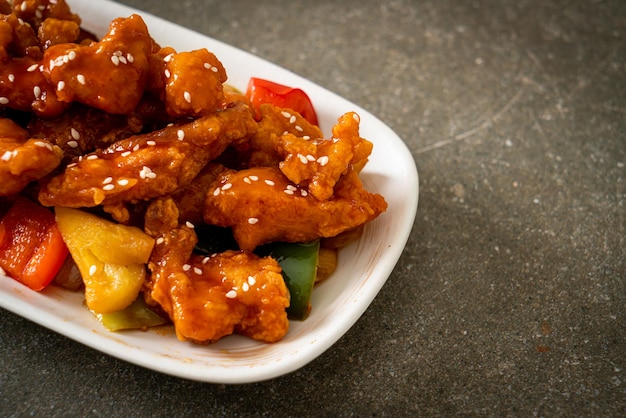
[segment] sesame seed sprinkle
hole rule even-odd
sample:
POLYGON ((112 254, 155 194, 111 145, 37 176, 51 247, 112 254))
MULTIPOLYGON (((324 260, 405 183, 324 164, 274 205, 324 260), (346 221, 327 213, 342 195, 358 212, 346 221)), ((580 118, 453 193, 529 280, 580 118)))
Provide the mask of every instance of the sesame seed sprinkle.
POLYGON ((249 219, 248 217, 248 223, 252 225, 253 225, 259 222, 259 219, 254 217, 250 217, 249 219))
POLYGON ((308 194, 308 192, 306 190, 302 189, 300 191, 302 197, 306 197, 308 194))
POLYGON ((185 223, 188 228, 193 229, 195 228, 194 224, 188 221, 185 222, 187 223, 185 223))
POLYGON ((205 256, 202 261, 202 264, 206 264, 210 261, 210 257, 206 256, 205 256))
POLYGON ((187 264, 184 264, 182 268, 184 272, 185 271, 186 272, 190 270, 191 269, 191 265, 187 264))
POLYGON ((166 240, 162 237, 160 237, 156 239, 156 244, 159 245, 163 244, 165 241, 166 240))
POLYGON ((57 85, 57 89, 58 91, 62 91, 63 90, 65 86, 65 82, 63 81, 59 81, 57 85))
POLYGON ((33 87, 33 93, 35 97, 35 98, 39 99, 41 95, 41 87, 37 85, 33 87))
POLYGON ((6 97, 0 97, 0 104, 4 105, 9 103, 9 99, 6 97))
POLYGON ((89 275, 92 276, 97 272, 97 266, 95 265, 91 265, 89 269, 89 275))
POLYGON ((218 187, 214 190, 213 195, 213 196, 217 196, 221 193, 221 189, 218 187))
POLYGON ((112 55, 110 59, 113 64, 117 66, 118 66, 120 61, 119 62, 119 57, 115 55, 112 55))
POLYGON ((283 190, 284 193, 289 195, 293 195, 294 193, 294 191, 292 190, 287 189, 283 190))
POLYGON ((202 275, 203 272, 201 268, 197 267, 194 267, 193 270, 196 275, 202 275))
POLYGON ((301 163, 306 164, 308 163, 308 159, 306 158, 307 157, 301 154, 298 154, 297 156, 301 163))
POLYGON ((252 182, 250 178, 249 177, 245 177, 244 176, 243 181, 248 184, 252 184, 252 182))
POLYGON ((120 56, 119 59, 120 62, 124 64, 127 64, 127 60, 126 57, 122 56, 120 56))
POLYGON ((264 181, 267 185, 271 186, 274 186, 275 184, 272 180, 267 179, 264 181))
POLYGON ((122 157, 126 157, 130 155, 131 153, 131 151, 126 151, 121 154, 122 157))
POLYGON ((90 155, 85 158, 88 160, 94 160, 98 159, 98 156, 94 154, 90 155))
POLYGON ((0 158, 1 160, 5 161, 9 161, 11 158, 13 154, 12 151, 5 151, 5 152, 0 158))
POLYGON ((183 95, 186 102, 191 103, 191 94, 187 91, 185 91, 183 95))
POLYGON ((258 176, 254 175, 250 175, 252 176, 249 176, 250 180, 254 181, 258 181, 259 180, 258 176))
POLYGON ((133 152, 137 152, 140 148, 140 144, 136 144, 132 149, 133 152))
POLYGON ((106 177, 103 181, 103 185, 104 183, 105 185, 111 183, 113 180, 113 178, 109 176, 110 177, 106 177))
POLYGON ((71 128, 70 132, 73 139, 77 140, 80 139, 80 134, 75 128, 71 128))
POLYGON ((127 179, 121 179, 117 181, 118 185, 123 186, 127 186, 129 184, 129 180, 127 179))
POLYGON ((39 66, 39 64, 34 64, 30 65, 27 69, 27 72, 33 72, 37 70, 39 66))
POLYGON ((128 62, 133 63, 134 61, 134 57, 131 53, 127 53, 126 57, 128 61, 128 62))
POLYGON ((68 55, 68 59, 70 60, 74 60, 76 57, 77 56, 76 51, 72 50, 66 55, 68 55))
POLYGON ((226 297, 230 299, 236 298, 237 296, 237 292, 233 289, 231 290, 225 294, 226 297))
POLYGON ((86 80, 84 75, 82 74, 78 74, 76 77, 78 82, 83 85, 87 84, 86 83, 86 80))
POLYGON ((168 70, 170 69, 165 69, 164 73, 166 78, 170 78, 171 74, 172 73, 168 70))
POLYGON ((115 185, 113 184, 107 184, 103 186, 102 189, 106 191, 110 191, 114 189, 115 187, 115 185))
POLYGON ((242 290, 245 292, 247 292, 249 289, 249 284, 246 282, 244 282, 242 286, 242 290))
POLYGON ((8 79, 10 82, 14 82, 15 80, 15 75, 11 73, 11 74, 8 75, 8 79))
POLYGON ((178 140, 183 140, 185 136, 185 132, 181 129, 180 128, 177 132, 177 136, 178 140))
POLYGON ((296 117, 292 115, 289 120, 289 121, 291 124, 295 123, 296 119, 296 117))
POLYGON ((327 156, 322 156, 317 159, 317 161, 321 166, 325 166, 329 161, 329 157, 327 156))
POLYGON ((228 189, 232 188, 232 183, 226 183, 221 187, 222 191, 228 190, 228 189))
POLYGON ((290 118, 292 116, 289 112, 285 111, 282 111, 281 114, 283 116, 286 118, 290 118))

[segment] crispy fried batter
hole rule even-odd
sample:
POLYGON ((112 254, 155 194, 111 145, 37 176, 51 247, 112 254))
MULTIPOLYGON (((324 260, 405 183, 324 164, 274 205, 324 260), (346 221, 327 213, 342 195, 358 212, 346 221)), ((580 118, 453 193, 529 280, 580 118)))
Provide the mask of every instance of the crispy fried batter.
POLYGON ((284 159, 279 166, 281 170, 292 182, 308 188, 309 192, 319 200, 326 200, 332 196, 335 184, 339 181, 340 177, 353 167, 358 167, 357 172, 364 165, 372 149, 372 143, 359 136, 359 120, 356 113, 350 112, 339 118, 338 122, 333 128, 333 139, 305 140, 290 134, 282 135, 278 141, 278 152, 284 159))
POLYGON ((143 95, 147 82, 149 57, 155 47, 143 19, 136 14, 126 18, 119 18, 111 22, 109 31, 100 41, 87 45, 82 45, 67 43, 50 46, 44 53, 43 66, 43 73, 50 84, 56 87, 56 94, 59 100, 67 103, 75 101, 89 105, 113 114, 129 114, 134 110, 143 95))
POLYGON ((327 200, 321 201, 312 196, 306 189, 298 187, 289 181, 278 168, 266 167, 257 167, 239 171, 232 170, 224 174, 207 193, 204 211, 204 218, 207 223, 232 228, 235 239, 241 249, 251 251, 261 244, 275 241, 296 242, 304 242, 323 237, 332 237, 342 232, 359 226, 375 218, 386 209, 387 205, 382 196, 365 191, 356 173, 352 169, 337 183, 335 194, 327 200))
POLYGON ((98 151, 78 159, 75 163, 68 165, 64 171, 43 184, 39 196, 40 203, 47 206, 90 207, 101 205, 114 205, 125 202, 136 202, 170 194, 187 185, 207 163, 221 154, 228 144, 237 139, 245 137, 255 131, 256 125, 247 106, 238 105, 232 108, 177 126, 169 126, 160 130, 127 138, 113 144, 105 150, 98 151))
POLYGON ((191 255, 196 239, 194 231, 186 226, 178 226, 178 213, 172 199, 156 199, 146 213, 146 229, 158 240, 149 263, 151 275, 146 287, 148 303, 158 303, 170 317, 174 324, 177 336, 181 340, 189 340, 201 343, 208 343, 235 332, 263 342, 274 342, 283 338, 289 326, 285 309, 289 304, 289 295, 283 280, 280 267, 276 261, 270 258, 262 258, 250 253, 231 251, 210 257, 191 255))
POLYGON ((28 132, 8 119, 0 119, 0 196, 7 196, 19 193, 30 182, 41 178, 49 173, 57 167, 61 161, 62 155, 61 149, 44 140, 36 139, 28 139, 28 132))

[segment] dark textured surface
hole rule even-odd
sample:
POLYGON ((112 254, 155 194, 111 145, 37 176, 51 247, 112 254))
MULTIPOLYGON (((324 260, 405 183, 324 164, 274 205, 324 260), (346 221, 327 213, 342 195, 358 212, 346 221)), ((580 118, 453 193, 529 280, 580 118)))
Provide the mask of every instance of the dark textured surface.
POLYGON ((257 1, 179 1, 128 0, 123 2, 237 46, 292 70, 366 108, 392 127, 409 146, 420 170, 420 207, 405 253, 377 298, 356 325, 326 353, 294 374, 252 385, 226 386, 184 381, 130 365, 82 346, 5 311, 0 312, 0 415, 35 416, 262 416, 422 416, 445 415, 528 416, 623 416, 626 412, 626 1, 437 1, 257 1))

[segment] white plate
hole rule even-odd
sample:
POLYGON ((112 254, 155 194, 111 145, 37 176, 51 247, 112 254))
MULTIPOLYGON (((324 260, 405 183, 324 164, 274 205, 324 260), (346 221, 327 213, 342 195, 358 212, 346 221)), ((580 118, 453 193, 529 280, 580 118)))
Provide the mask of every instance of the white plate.
POLYGON ((82 16, 83 26, 100 36, 107 32, 109 22, 115 18, 137 13, 142 15, 154 39, 163 46, 169 45, 180 51, 206 48, 215 53, 225 66, 231 84, 244 90, 251 75, 261 77, 305 89, 315 104, 323 131, 328 135, 332 125, 341 114, 354 110, 361 116, 361 135, 374 143, 373 154, 361 177, 367 189, 383 195, 389 205, 387 212, 368 225, 359 241, 340 251, 339 267, 333 276, 315 288, 311 316, 304 322, 292 321, 288 333, 282 341, 272 344, 261 343, 239 336, 229 336, 212 345, 202 346, 178 341, 172 332, 139 331, 115 333, 105 331, 84 306, 82 294, 66 291, 52 286, 40 293, 34 292, 10 278, 0 276, 0 306, 43 326, 93 348, 126 361, 164 373, 194 380, 218 383, 243 383, 265 380, 291 372, 307 364, 334 344, 357 320, 368 307, 390 275, 405 246, 415 218, 418 199, 418 176, 414 160, 402 140, 387 126, 365 110, 299 76, 250 54, 145 13, 109 1, 69 0, 72 10, 82 16))

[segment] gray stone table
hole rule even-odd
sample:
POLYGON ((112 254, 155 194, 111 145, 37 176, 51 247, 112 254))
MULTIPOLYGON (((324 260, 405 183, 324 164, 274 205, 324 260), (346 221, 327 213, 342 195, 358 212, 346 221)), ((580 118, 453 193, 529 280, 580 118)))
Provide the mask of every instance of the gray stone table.
POLYGON ((287 376, 248 385, 214 385, 184 380, 137 367, 80 345, 6 311, 0 311, 0 415, 27 416, 429 416, 624 416, 626 409, 626 4, 621 0, 353 1, 298 1, 123 0, 127 4, 165 18, 277 63, 339 94, 372 112, 397 132, 411 150, 420 174, 420 202, 416 220, 402 258, 371 306, 349 332, 316 360, 287 376))

